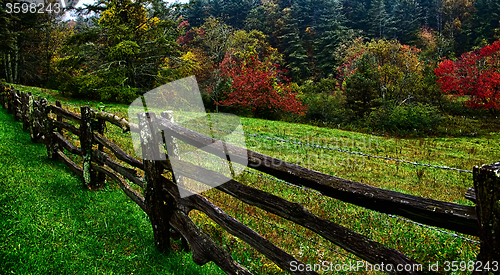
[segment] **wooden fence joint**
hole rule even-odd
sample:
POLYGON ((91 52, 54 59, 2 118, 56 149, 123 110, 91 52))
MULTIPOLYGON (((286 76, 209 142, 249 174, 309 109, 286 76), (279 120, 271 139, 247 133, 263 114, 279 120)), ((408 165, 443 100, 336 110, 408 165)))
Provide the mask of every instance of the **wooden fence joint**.
POLYGON ((21 109, 22 117, 23 129, 24 131, 28 130, 29 126, 29 94, 25 93, 21 93, 22 105, 21 109))
POLYGON ((162 160, 166 160, 166 153, 160 154, 160 148, 161 134, 156 125, 156 118, 154 113, 139 113, 138 115, 143 162, 146 181, 145 194, 145 202, 148 209, 150 219, 152 226, 155 244, 157 248, 160 252, 168 252, 170 249, 170 231, 171 227, 169 223, 173 213, 174 207, 174 200, 162 187, 161 175, 163 171, 162 160))
MULTIPOLYGON (((164 141, 167 149, 168 157, 173 157, 179 160, 179 152, 177 139, 173 137, 168 133, 164 133, 165 137, 164 141)), ((172 176, 173 182, 179 185, 183 186, 184 182, 184 178, 179 175, 174 175, 174 171, 172 169, 172 176)), ((161 117, 167 119, 172 122, 174 121, 173 111, 165 111, 161 113, 161 117)), ((181 241, 181 249, 185 251, 189 251, 189 245, 186 239, 181 235, 182 240, 181 241)), ((176 234, 180 234, 179 232, 175 232, 176 234)))

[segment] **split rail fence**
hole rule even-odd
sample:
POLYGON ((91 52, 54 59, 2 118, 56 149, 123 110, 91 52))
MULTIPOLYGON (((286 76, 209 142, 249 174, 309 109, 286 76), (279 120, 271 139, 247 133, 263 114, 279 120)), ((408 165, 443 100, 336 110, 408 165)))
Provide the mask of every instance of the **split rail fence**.
MULTIPOLYGON (((47 99, 19 91, 11 87, 0 85, 0 104, 23 123, 23 129, 29 131, 33 142, 41 141, 46 145, 49 158, 61 160, 80 176, 88 187, 96 189, 103 185, 107 176, 118 183, 126 194, 147 213, 151 222, 156 246, 160 251, 169 251, 171 238, 176 239, 182 238, 183 246, 192 250, 194 262, 200 265, 212 261, 228 274, 253 274, 233 259, 231 255, 207 235, 189 218, 188 213, 194 209, 202 212, 228 232, 252 246, 282 269, 294 274, 318 274, 313 271, 293 271, 290 265, 291 261, 301 262, 228 214, 200 194, 181 198, 178 188, 179 179, 161 176, 165 170, 172 171, 172 165, 184 177, 208 184, 207 179, 225 183, 215 188, 247 204, 252 205, 293 222, 313 231, 343 249, 372 264, 411 265, 418 264, 415 260, 394 249, 385 246, 365 236, 317 216, 301 205, 246 185, 216 172, 178 159, 157 161, 161 147, 176 151, 174 138, 202 149, 209 153, 225 152, 232 162, 250 166, 262 172, 293 184, 315 190, 323 195, 380 212, 399 216, 421 223, 479 237, 482 243, 476 261, 500 261, 500 181, 499 177, 500 163, 473 168, 474 187, 467 192, 467 197, 475 202, 475 207, 434 200, 383 189, 325 174, 229 144, 217 142, 211 138, 173 123, 167 111, 158 116, 153 113, 138 113, 139 124, 133 124, 113 114, 84 107, 79 114, 64 109, 58 101, 55 105, 49 105, 47 99), (141 135, 142 159, 134 158, 104 136, 105 122, 115 125, 124 132, 131 131, 150 133, 150 135, 141 135), (80 147, 76 146, 63 136, 62 128, 79 137, 80 147), (82 157, 83 165, 79 166, 66 155, 63 149, 82 157), (104 148, 130 167, 121 164, 105 152, 104 148), (144 188, 142 193, 130 186, 129 182, 144 188), (163 134, 167 139, 166 144, 161 144, 163 134), (145 177, 138 176, 141 169, 145 177), (75 122, 71 124, 63 120, 75 122)), ((398 272, 394 269, 393 274, 420 274, 419 270, 398 272)))

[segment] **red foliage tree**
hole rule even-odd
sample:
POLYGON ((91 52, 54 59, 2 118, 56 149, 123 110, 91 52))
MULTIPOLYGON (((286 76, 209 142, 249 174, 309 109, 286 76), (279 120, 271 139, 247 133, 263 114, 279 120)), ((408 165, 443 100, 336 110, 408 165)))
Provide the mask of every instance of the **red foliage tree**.
POLYGON ((497 41, 492 44, 484 47, 477 51, 465 53, 456 61, 445 59, 441 62, 435 72, 438 78, 438 83, 443 93, 450 94, 457 96, 468 96, 469 98, 466 103, 467 107, 479 109, 500 110, 500 41, 497 41))
POLYGON ((231 80, 229 91, 227 91, 227 98, 220 102, 216 102, 216 104, 247 109, 251 109, 256 116, 260 112, 265 112, 269 111, 273 112, 280 111, 302 115, 304 115, 307 108, 297 97, 297 93, 293 93, 291 84, 282 82, 287 80, 281 73, 282 73, 277 64, 272 64, 270 60, 260 61, 256 55, 252 55, 248 57, 239 58, 227 53, 221 65, 222 73, 231 80))

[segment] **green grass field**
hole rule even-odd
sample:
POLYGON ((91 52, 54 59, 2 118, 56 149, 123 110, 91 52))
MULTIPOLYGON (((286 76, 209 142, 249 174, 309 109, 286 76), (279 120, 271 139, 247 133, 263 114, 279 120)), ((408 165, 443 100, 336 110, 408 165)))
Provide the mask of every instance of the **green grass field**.
MULTIPOLYGON (((248 133, 346 150, 418 162, 470 170, 476 165, 489 164, 500 160, 500 133, 493 132, 474 137, 440 137, 407 139, 377 136, 326 128, 249 118, 242 118, 243 130, 248 133)), ((439 200, 471 205, 464 197, 465 190, 473 185, 472 174, 413 165, 347 154, 335 151, 302 146, 287 142, 272 141, 256 137, 246 137, 246 144, 249 149, 307 167, 325 173, 383 188, 439 200)), ((294 202, 300 203, 317 215, 330 220, 369 237, 387 246, 398 250, 425 265, 439 261, 442 268, 446 260, 470 261, 475 259, 479 248, 478 244, 359 207, 328 198, 260 176, 243 172, 238 178, 242 182, 294 202)), ((254 207, 238 201, 213 189, 203 193, 225 211, 304 262, 314 264, 323 261, 342 263, 359 259, 308 230, 254 207), (332 252, 331 248, 341 253, 332 252)), ((201 213, 192 210, 190 215, 204 231, 231 253, 234 257, 251 271, 258 274, 282 274, 281 270, 243 242, 227 233, 201 213)), ((142 244, 148 248, 148 253, 154 253, 151 234, 145 214, 137 212, 133 221, 128 214, 126 221, 110 228, 114 232, 143 232, 142 244), (139 226, 146 228, 140 231, 139 226)), ((115 204, 118 209, 132 208, 131 202, 111 185, 105 190, 94 192, 77 189, 84 193, 82 200, 90 196, 121 196, 121 203, 115 204)), ((119 129, 108 124, 107 137, 124 148, 129 154, 134 154, 128 135, 118 134, 119 129)), ((91 215, 93 225, 110 225, 109 219, 114 218, 106 211, 91 215)), ((106 110, 127 114, 127 105, 107 104, 106 110)), ((114 268, 108 266, 109 258, 103 258, 102 273, 107 273, 114 268)), ((35 88, 18 87, 43 96, 48 93, 35 88)), ((118 200, 113 198, 97 200, 105 205, 118 200)), ((92 226, 90 231, 89 238, 95 238, 99 235, 92 226)), ((89 103, 80 101, 68 101, 69 104, 79 105, 89 103)), ((24 163, 26 157, 8 157, 24 163)), ((202 267, 203 273, 213 274, 210 268, 202 267)), ((130 250, 114 252, 124 257, 130 250)), ((50 93, 50 100, 60 99, 56 94, 50 93)), ((17 134, 26 138, 30 144, 28 136, 19 130, 17 134)), ((147 264, 156 268, 158 261, 147 264)), ((476 237, 458 235, 478 241, 476 237)), ((80 111, 75 107, 67 105, 66 108, 80 111)), ((81 183, 70 184, 81 189, 81 183)), ((99 103, 89 102, 94 109, 99 103)), ((181 148, 189 148, 181 143, 181 148)), ((136 258, 130 262, 141 261, 136 258)), ((33 226, 27 222, 26 227, 33 226)))
POLYGON ((190 254, 177 252, 166 255, 158 253, 154 245, 151 226, 147 215, 118 188, 113 184, 102 190, 94 192, 84 188, 83 182, 61 162, 48 160, 45 145, 38 143, 32 143, 28 133, 22 131, 22 123, 14 121, 11 115, 0 107, 0 274, 223 274, 218 267, 210 263, 203 267, 197 266, 192 260, 190 254))

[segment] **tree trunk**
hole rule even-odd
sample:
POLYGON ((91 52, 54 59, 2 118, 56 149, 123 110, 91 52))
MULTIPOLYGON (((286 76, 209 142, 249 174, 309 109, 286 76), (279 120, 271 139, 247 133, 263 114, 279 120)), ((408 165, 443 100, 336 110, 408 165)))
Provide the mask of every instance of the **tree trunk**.
POLYGON ((12 66, 11 57, 10 53, 7 53, 6 56, 6 64, 6 79, 8 83, 13 83, 12 66))
POLYGON ((19 54, 19 49, 16 45, 15 47, 14 54, 14 69, 13 82, 15 83, 19 83, 18 78, 18 72, 19 54))
POLYGON ((5 53, 3 53, 3 60, 5 71, 5 77, 7 82, 9 82, 9 77, 7 63, 7 57, 5 53))

